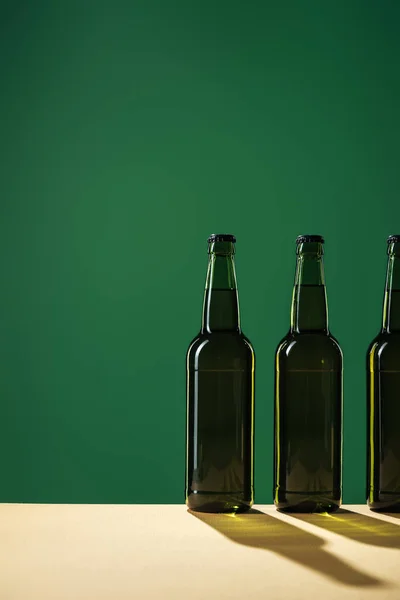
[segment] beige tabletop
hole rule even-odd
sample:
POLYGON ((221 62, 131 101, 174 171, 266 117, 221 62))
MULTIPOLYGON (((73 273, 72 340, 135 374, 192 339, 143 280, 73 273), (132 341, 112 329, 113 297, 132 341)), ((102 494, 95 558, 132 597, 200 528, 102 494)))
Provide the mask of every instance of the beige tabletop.
POLYGON ((121 600, 172 599, 203 600, 214 599, 267 600, 320 598, 324 600, 369 599, 400 599, 400 515, 376 515, 365 506, 347 506, 335 515, 286 515, 279 513, 271 506, 258 506, 245 516, 191 514, 183 505, 52 505, 1 504, 0 509, 0 600, 121 600))

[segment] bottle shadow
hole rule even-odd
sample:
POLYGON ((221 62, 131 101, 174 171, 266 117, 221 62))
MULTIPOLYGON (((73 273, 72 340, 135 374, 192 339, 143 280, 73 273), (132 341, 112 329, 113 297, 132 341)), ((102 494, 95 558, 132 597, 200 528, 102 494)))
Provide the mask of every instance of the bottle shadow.
MULTIPOLYGON (((343 536, 351 540, 374 546, 395 549, 400 549, 400 529, 399 525, 387 522, 374 517, 346 509, 340 509, 336 513, 308 514, 291 513, 290 517, 315 525, 333 533, 343 536)), ((395 515, 387 513, 390 517, 395 515)))
POLYGON ((251 509, 248 513, 234 515, 203 513, 188 511, 193 516, 208 525, 234 542, 247 546, 271 551, 314 571, 330 579, 345 585, 363 587, 375 586, 386 587, 388 583, 356 569, 324 549, 325 541, 319 537, 282 520, 273 517, 255 509, 251 509))

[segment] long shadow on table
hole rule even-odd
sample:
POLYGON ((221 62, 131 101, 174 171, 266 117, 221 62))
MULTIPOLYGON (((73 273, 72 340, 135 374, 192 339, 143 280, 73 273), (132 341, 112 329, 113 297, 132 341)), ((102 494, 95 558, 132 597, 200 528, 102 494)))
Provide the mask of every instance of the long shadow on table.
MULTIPOLYGON (((290 517, 312 524, 355 541, 374 546, 396 549, 400 549, 400 526, 396 524, 390 523, 375 517, 359 513, 346 509, 341 509, 333 514, 321 513, 323 514, 307 514, 291 513, 290 517)), ((395 516, 394 513, 388 516, 395 516)))
POLYGON ((188 512, 234 542, 247 546, 272 551, 337 582, 350 586, 387 586, 385 582, 365 573, 361 572, 324 549, 325 541, 321 538, 284 521, 270 516, 252 508, 248 513, 235 515, 188 512))

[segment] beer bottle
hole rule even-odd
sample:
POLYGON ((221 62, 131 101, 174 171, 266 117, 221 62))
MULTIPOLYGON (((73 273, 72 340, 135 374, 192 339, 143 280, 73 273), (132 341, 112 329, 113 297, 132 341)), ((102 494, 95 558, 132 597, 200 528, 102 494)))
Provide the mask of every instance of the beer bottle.
POLYGON ((388 262, 383 311, 383 323, 381 331, 369 346, 367 358, 367 503, 371 509, 392 512, 400 512, 400 235, 393 235, 388 238, 388 262))
POLYGON ((254 386, 254 352, 250 342, 242 332, 239 313, 238 295, 234 262, 235 236, 226 234, 213 234, 208 239, 209 262, 205 289, 201 332, 190 344, 187 354, 187 401, 186 504, 191 510, 207 512, 241 512, 249 509, 253 502, 254 386))
POLYGON ((342 424, 342 353, 338 343, 329 331, 327 303, 323 262, 323 249, 324 239, 318 235, 302 235, 297 238, 297 263, 291 310, 291 324, 289 332, 279 345, 276 352, 275 386, 274 455, 274 502, 278 509, 290 512, 334 512, 341 504, 342 424))

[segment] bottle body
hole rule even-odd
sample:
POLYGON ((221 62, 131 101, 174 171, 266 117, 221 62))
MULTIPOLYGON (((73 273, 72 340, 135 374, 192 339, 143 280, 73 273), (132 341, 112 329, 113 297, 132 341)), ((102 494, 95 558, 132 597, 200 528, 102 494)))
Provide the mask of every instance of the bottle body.
POLYGON ((241 512, 249 509, 253 503, 253 441, 254 419, 254 353, 250 344, 242 334, 226 332, 199 335, 190 346, 187 357, 187 441, 186 502, 189 509, 210 512, 241 512))
POLYGON ((289 334, 278 347, 276 358, 275 401, 275 504, 278 509, 296 512, 333 512, 340 507, 341 501, 342 429, 342 353, 335 339, 329 335, 309 334, 289 334))
POLYGON ((382 333, 371 343, 367 356, 367 503, 371 509, 392 512, 400 512, 400 334, 388 334, 382 333))
POLYGON ((187 354, 187 420, 186 443, 186 479, 185 494, 187 506, 193 510, 208 512, 242 512, 248 510, 253 502, 254 394, 254 351, 249 341, 241 331, 235 268, 233 259, 235 238, 225 233, 209 237, 209 261, 204 299, 201 333, 190 344, 187 354))
POLYGON ((381 331, 370 345, 367 354, 367 496, 367 503, 372 510, 394 512, 400 512, 400 236, 390 236, 388 240, 388 261, 382 325, 381 331))
POLYGON ((342 453, 343 356, 338 343, 329 331, 326 294, 323 265, 323 238, 319 236, 300 236, 297 240, 297 261, 295 283, 292 302, 290 331, 278 346, 276 353, 275 372, 274 453, 274 503, 279 510, 294 512, 335 512, 341 505, 342 453))

